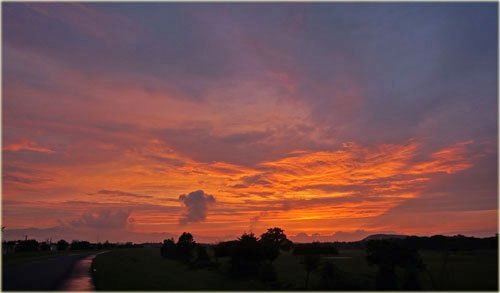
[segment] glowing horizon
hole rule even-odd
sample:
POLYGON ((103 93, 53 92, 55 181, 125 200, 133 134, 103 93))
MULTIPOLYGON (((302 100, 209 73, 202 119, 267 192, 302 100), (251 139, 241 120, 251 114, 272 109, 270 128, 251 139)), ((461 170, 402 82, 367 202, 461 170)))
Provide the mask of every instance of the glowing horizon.
POLYGON ((7 227, 4 237, 16 238, 26 234, 38 238, 125 241, 156 241, 188 231, 203 241, 230 239, 249 231, 260 234, 270 227, 280 227, 294 240, 356 240, 377 233, 491 236, 498 232, 498 200, 497 3, 320 4, 170 3, 139 4, 127 3, 3 3, 3 162, 2 225, 7 227))

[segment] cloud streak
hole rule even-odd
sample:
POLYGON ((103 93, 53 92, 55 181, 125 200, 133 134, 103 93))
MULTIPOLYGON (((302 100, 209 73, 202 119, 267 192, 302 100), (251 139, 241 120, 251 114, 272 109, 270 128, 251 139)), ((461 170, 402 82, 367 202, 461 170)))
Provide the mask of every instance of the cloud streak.
POLYGON ((142 198, 152 198, 152 196, 138 194, 126 192, 118 190, 100 190, 95 193, 90 195, 100 195, 116 197, 123 197, 142 198))
POLYGON ((40 146, 35 142, 27 140, 24 140, 19 142, 11 144, 8 145, 3 148, 4 151, 12 152, 27 151, 39 153, 45 153, 49 154, 54 153, 54 151, 48 148, 42 147, 40 146))

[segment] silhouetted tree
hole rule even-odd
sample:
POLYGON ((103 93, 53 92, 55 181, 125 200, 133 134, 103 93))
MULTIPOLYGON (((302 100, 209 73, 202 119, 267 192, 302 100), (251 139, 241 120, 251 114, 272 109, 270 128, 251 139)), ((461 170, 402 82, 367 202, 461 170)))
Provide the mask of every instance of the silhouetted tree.
POLYGON ((231 254, 231 274, 236 277, 252 275, 256 275, 258 271, 262 256, 258 240, 254 234, 247 234, 245 233, 239 238, 230 252, 231 254))
POLYGON ((106 240, 103 245, 104 250, 105 249, 109 249, 113 248, 113 244, 111 243, 107 240, 106 240))
POLYGON ((69 246, 69 243, 66 241, 62 239, 58 241, 56 245, 57 245, 57 250, 62 251, 66 250, 69 246))
POLYGON ((33 240, 25 240, 19 241, 16 247, 15 246, 15 251, 18 252, 19 252, 38 251, 39 245, 39 244, 36 240, 32 239, 33 240))
POLYGON ((70 246, 70 249, 73 250, 84 250, 92 248, 90 242, 86 241, 83 241, 73 240, 70 246))
POLYGON ((305 285, 305 289, 307 290, 309 286, 310 273, 315 270, 319 266, 320 262, 320 256, 318 255, 314 255, 310 254, 312 255, 306 255, 303 259, 302 263, 306 272, 305 285))
POLYGON ((291 246, 291 241, 287 239, 287 237, 282 229, 276 227, 270 228, 266 232, 261 235, 259 242, 261 247, 260 247, 262 254, 262 258, 272 261, 278 257, 280 253, 280 250, 289 250, 291 246))
POLYGON ((177 257, 181 260, 186 262, 190 260, 193 255, 194 250, 196 246, 196 244, 194 240, 192 235, 189 233, 185 232, 179 237, 178 241, 176 245, 176 249, 177 257))
POLYGON ((164 240, 162 245, 160 249, 161 256, 165 258, 174 259, 177 257, 176 250, 176 245, 173 239, 167 239, 165 240, 164 240))
POLYGON ((50 246, 48 242, 41 242, 39 245, 39 250, 42 251, 48 251, 50 250, 50 246))

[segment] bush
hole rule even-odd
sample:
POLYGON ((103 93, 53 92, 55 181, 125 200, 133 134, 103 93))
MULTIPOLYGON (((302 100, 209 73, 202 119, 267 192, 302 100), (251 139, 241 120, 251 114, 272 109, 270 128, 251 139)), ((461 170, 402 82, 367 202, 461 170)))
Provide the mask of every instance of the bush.
POLYGON ((19 242, 15 249, 16 252, 23 252, 38 251, 39 245, 39 243, 35 240, 22 240, 24 241, 19 241, 19 242))
POLYGON ((91 249, 91 244, 87 241, 81 241, 73 240, 70 246, 70 249, 73 250, 82 250, 91 249))
POLYGON ((57 250, 62 251, 66 250, 69 246, 69 243, 66 241, 62 239, 58 241, 56 245, 57 245, 57 250))
POLYGON ((50 250, 50 246, 49 243, 45 242, 41 242, 39 245, 39 250, 42 251, 48 251, 50 250))

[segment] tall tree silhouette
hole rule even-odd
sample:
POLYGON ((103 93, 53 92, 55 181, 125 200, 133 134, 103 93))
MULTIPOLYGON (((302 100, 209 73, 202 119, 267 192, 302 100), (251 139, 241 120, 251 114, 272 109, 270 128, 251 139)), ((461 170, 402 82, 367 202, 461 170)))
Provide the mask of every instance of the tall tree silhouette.
POLYGON ((62 239, 58 241, 56 245, 57 246, 57 250, 61 251, 65 250, 69 247, 69 243, 63 239, 62 239))
POLYGON ((262 259, 262 254, 260 250, 259 242, 257 238, 254 234, 250 233, 251 234, 244 233, 237 241, 234 246, 231 250, 231 274, 236 277, 241 276, 255 275, 258 271, 260 263, 262 259))
POLYGON ((179 259, 183 261, 189 261, 193 254, 196 244, 193 238, 193 237, 190 233, 184 232, 179 238, 177 243, 176 246, 176 252, 179 259))
POLYGON ((277 227, 269 228, 266 232, 262 234, 259 241, 264 260, 265 259, 272 261, 280 254, 280 250, 289 250, 292 244, 290 240, 288 240, 283 230, 277 227))

